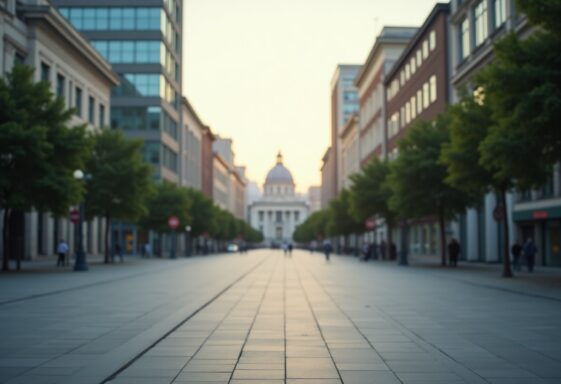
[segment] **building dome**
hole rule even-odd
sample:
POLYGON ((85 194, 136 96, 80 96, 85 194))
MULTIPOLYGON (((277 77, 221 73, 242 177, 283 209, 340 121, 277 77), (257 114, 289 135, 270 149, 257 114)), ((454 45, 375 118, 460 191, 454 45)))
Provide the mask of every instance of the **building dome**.
POLYGON ((279 152, 276 165, 271 169, 267 175, 265 183, 268 184, 274 183, 275 184, 294 184, 293 178, 291 173, 283 164, 283 158, 281 153, 279 152))

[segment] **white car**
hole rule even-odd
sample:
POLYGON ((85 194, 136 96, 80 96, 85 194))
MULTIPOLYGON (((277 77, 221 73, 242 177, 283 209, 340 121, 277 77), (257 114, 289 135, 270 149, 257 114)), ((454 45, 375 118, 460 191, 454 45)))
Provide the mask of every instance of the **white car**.
POLYGON ((237 244, 229 244, 227 247, 227 251, 231 253, 238 252, 239 248, 237 244))

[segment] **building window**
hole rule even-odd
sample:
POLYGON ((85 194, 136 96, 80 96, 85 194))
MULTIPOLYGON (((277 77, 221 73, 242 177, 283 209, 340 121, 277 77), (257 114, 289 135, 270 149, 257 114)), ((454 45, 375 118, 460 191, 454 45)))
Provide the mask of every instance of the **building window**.
POLYGON ((402 106, 400 112, 400 123, 401 127, 404 127, 405 125, 405 108, 406 107, 402 106))
POLYGON ((410 114, 411 107, 410 102, 407 102, 405 106, 406 123, 409 124, 411 120, 411 112, 410 114))
POLYGON ((41 62, 41 81, 50 82, 50 66, 47 64, 43 62, 41 62))
POLYGON ((138 7, 124 8, 110 7, 70 8, 63 7, 58 10, 77 30, 161 30, 161 21, 165 15, 162 9, 157 7, 149 8, 138 7))
POLYGON ((132 130, 151 130, 156 131, 160 130, 162 118, 162 109, 158 106, 151 106, 147 107, 111 107, 111 127, 115 129, 132 130))
POLYGON ((462 21, 461 26, 461 59, 465 59, 470 55, 471 49, 470 34, 470 30, 469 19, 467 18, 462 21))
POLYGON ((411 118, 413 121, 416 117, 416 98, 417 97, 413 96, 411 98, 410 104, 411 102, 411 118))
POLYGON ((19 52, 16 52, 14 58, 14 64, 24 64, 25 62, 25 56, 19 52))
POLYGON ((430 99, 431 103, 435 102, 437 98, 437 80, 435 75, 432 75, 430 79, 430 99))
POLYGON ((420 88, 417 92, 417 114, 421 114, 423 109, 423 104, 422 91, 420 88))
POLYGON ((294 218, 297 223, 300 219, 300 212, 298 211, 294 211, 294 218))
POLYGON ((426 38, 423 42, 422 49, 423 59, 426 59, 428 57, 429 51, 429 44, 427 39, 426 38))
POLYGON ((57 74, 57 84, 56 93, 58 97, 60 97, 64 98, 65 96, 65 78, 63 75, 59 74, 57 74))
POLYGON ((430 97, 429 94, 429 83, 427 82, 423 84, 423 109, 424 109, 428 108, 429 104, 430 97))
POLYGON ((144 147, 143 150, 143 155, 144 161, 151 164, 158 165, 160 162, 160 149, 161 147, 159 142, 153 141, 145 141, 144 147))
POLYGON ((416 53, 416 55, 417 67, 421 67, 422 63, 422 54, 421 49, 418 49, 416 53))
POLYGON ((276 222, 280 222, 278 223, 282 222, 282 211, 277 211, 276 214, 276 222))
POLYGON ((75 103, 76 115, 80 117, 82 116, 82 89, 78 87, 76 87, 75 90, 75 103))
POLYGON ((436 47, 436 34, 434 30, 430 32, 429 39, 429 45, 430 51, 433 51, 436 47))
POLYGON ((496 29, 500 28, 502 24, 504 24, 506 20, 506 0, 494 0, 494 25, 496 29))
POLYGON ((411 74, 414 74, 416 71, 416 62, 415 57, 412 57, 410 61, 411 74))
POLYGON ((474 12, 475 26, 475 45, 478 46, 484 42, 488 35, 488 29, 487 6, 487 0, 482 0, 475 8, 474 12))
POLYGON ((93 125, 95 122, 95 102, 94 98, 90 96, 89 98, 88 109, 88 119, 89 123, 93 125))
POLYGON ((263 221, 264 217, 264 212, 262 211, 258 211, 259 221, 263 221))
POLYGON ((410 76, 410 66, 408 62, 405 67, 405 77, 406 81, 409 80, 410 76))
POLYGON ((104 105, 100 103, 99 106, 99 127, 101 128, 105 126, 105 107, 104 105))
POLYGON ((119 63, 159 63, 165 66, 170 63, 171 58, 168 58, 168 53, 161 41, 152 41, 140 40, 136 41, 126 40, 121 41, 117 40, 112 41, 94 40, 91 43, 98 52, 107 60, 112 64, 119 63))
POLYGON ((178 155, 173 150, 169 148, 165 145, 163 145, 163 166, 169 170, 175 173, 177 173, 177 165, 178 155))
POLYGON ((400 73, 400 83, 402 87, 405 82, 405 74, 403 70, 400 73))

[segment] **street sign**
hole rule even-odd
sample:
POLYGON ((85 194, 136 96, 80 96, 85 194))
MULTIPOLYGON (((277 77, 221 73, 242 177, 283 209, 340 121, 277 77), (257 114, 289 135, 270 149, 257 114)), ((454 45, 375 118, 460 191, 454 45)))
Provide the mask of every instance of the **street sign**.
POLYGON ((505 216, 505 211, 503 206, 501 205, 499 205, 495 207, 493 211, 493 216, 494 220, 498 222, 503 220, 505 216))
POLYGON ((376 220, 373 218, 367 218, 369 219, 365 220, 365 227, 369 230, 373 230, 376 226, 376 220))
POLYGON ((176 229, 179 225, 180 222, 178 217, 176 216, 170 216, 168 219, 168 226, 172 229, 176 229))
POLYGON ((75 224, 78 224, 80 220, 80 214, 79 210, 75 209, 74 209, 70 211, 70 221, 75 224))

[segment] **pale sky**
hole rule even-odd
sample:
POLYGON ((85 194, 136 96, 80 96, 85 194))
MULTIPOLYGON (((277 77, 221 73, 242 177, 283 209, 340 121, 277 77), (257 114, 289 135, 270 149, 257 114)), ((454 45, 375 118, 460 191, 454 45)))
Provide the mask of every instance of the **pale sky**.
POLYGON ((375 37, 384 25, 420 26, 436 2, 429 0, 184 0, 184 91, 201 118, 216 133, 233 139, 237 165, 246 165, 248 177, 262 186, 267 172, 274 166, 277 152, 281 149, 287 167, 291 170, 299 192, 305 192, 310 185, 320 185, 321 159, 330 142, 330 82, 337 64, 363 64, 373 44, 375 37))

